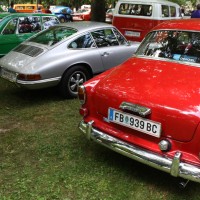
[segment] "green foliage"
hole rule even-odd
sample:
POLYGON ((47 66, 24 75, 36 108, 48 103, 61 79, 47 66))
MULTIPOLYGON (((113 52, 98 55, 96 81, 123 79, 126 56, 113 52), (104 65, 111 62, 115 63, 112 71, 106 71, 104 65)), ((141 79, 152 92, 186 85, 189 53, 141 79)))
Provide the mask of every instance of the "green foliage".
POLYGON ((169 0, 172 2, 179 4, 181 7, 181 5, 185 5, 185 2, 187 1, 183 0, 169 0))
POLYGON ((79 104, 78 100, 62 100, 54 89, 31 91, 20 89, 4 80, 0 79, 0 199, 3 200, 101 200, 145 200, 147 199, 152 200, 200 200, 199 184, 190 182, 185 190, 181 191, 178 187, 179 179, 173 177, 163 172, 161 172, 127 158, 88 140, 78 131, 77 126, 81 118, 79 114, 79 104))

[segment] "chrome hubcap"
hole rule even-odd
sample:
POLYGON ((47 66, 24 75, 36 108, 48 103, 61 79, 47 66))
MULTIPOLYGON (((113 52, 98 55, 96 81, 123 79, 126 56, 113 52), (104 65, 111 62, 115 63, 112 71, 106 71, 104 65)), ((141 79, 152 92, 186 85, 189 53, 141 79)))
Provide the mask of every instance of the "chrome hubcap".
POLYGON ((85 82, 86 78, 84 74, 80 72, 77 73, 77 72, 73 74, 72 75, 70 79, 69 84, 70 89, 73 93, 77 93, 77 87, 85 82))

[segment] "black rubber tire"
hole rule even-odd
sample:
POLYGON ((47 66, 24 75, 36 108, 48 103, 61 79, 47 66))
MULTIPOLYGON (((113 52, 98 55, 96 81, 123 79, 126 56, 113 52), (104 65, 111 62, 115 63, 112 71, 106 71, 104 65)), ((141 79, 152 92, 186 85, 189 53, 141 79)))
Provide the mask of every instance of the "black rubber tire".
POLYGON ((66 22, 65 18, 61 17, 62 18, 59 18, 60 23, 65 23, 66 22))
POLYGON ((59 85, 59 91, 61 95, 65 98, 69 98, 68 99, 72 98, 76 98, 77 96, 77 87, 82 84, 86 81, 91 78, 91 76, 87 68, 83 66, 76 65, 67 70, 64 74, 59 85))

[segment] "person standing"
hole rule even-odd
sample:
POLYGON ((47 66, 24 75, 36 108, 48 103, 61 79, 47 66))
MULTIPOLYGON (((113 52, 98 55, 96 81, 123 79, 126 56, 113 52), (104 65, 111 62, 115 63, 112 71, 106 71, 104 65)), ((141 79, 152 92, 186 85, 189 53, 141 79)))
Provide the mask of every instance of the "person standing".
POLYGON ((197 10, 193 11, 191 15, 191 18, 200 18, 200 4, 197 5, 197 10))
POLYGON ((73 22, 73 17, 72 16, 73 12, 71 8, 71 5, 69 5, 67 9, 67 19, 71 22, 73 22))
POLYGON ((34 11, 34 13, 42 13, 42 12, 40 5, 37 9, 37 10, 34 11))
POLYGON ((183 4, 181 7, 181 15, 183 18, 185 14, 185 10, 183 4))
POLYGON ((12 2, 11 1, 10 8, 8 8, 8 12, 12 13, 16 13, 16 10, 12 7, 14 7, 14 3, 12 2))
POLYGON ((45 13, 47 13, 51 14, 52 12, 50 10, 50 6, 47 6, 46 10, 45 8, 45 13))

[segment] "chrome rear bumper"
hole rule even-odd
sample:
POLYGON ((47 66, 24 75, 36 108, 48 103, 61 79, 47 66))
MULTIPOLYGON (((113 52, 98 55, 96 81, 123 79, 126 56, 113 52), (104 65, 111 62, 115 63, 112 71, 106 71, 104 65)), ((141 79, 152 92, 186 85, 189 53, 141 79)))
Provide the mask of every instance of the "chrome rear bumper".
POLYGON ((197 182, 200 182, 200 168, 196 166, 182 162, 181 161, 181 153, 177 151, 173 159, 169 158, 141 148, 137 146, 131 145, 123 141, 109 135, 96 129, 92 126, 93 122, 93 121, 86 123, 82 120, 79 125, 79 129, 85 134, 87 138, 92 140, 109 148, 123 155, 147 165, 157 169, 168 173, 172 175, 172 176, 179 177, 189 180, 197 182))

